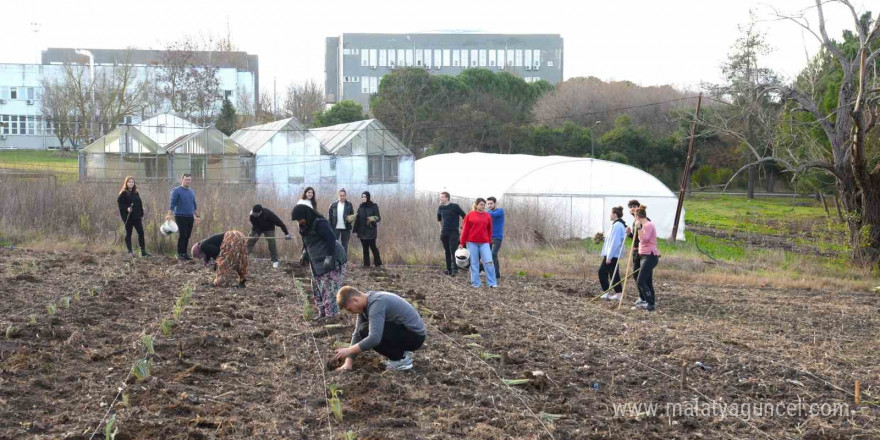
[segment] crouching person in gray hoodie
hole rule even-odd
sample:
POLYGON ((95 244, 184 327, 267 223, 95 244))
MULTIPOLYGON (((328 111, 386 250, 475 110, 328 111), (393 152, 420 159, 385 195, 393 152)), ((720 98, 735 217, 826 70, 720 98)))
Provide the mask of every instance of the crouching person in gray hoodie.
POLYGON ((410 303, 393 293, 377 291, 362 292, 350 286, 344 286, 337 293, 337 303, 339 308, 357 316, 357 320, 350 347, 337 349, 333 360, 345 360, 343 365, 337 370, 344 371, 353 369, 353 359, 357 354, 372 349, 389 359, 384 362, 386 369, 399 371, 411 369, 413 365, 412 352, 422 347, 426 337, 426 327, 420 316, 410 303))

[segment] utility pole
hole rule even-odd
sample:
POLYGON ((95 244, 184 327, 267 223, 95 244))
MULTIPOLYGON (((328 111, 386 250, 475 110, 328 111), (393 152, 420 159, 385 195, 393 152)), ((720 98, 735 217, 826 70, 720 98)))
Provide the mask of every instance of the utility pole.
POLYGON ((600 121, 596 121, 591 129, 591 158, 595 159, 595 130, 596 126, 602 122, 600 121))
POLYGON ((689 173, 693 158, 696 125, 697 123, 701 106, 702 96, 701 92, 698 97, 695 114, 691 129, 688 151, 684 168, 681 179, 680 193, 674 219, 672 234, 670 240, 675 242, 678 230, 681 213, 689 179, 689 173))

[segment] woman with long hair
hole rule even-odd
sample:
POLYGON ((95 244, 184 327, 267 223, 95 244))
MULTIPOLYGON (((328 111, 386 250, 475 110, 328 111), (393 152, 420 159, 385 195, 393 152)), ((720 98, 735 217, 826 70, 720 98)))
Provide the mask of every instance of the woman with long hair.
POLYGON ((358 207, 353 229, 358 236, 362 244, 363 256, 363 267, 370 267, 370 251, 372 251, 374 267, 378 268, 382 266, 381 258, 376 243, 378 232, 378 222, 381 220, 378 205, 372 201, 370 192, 364 191, 361 198, 362 202, 358 207))
POLYGON ((294 207, 292 217, 299 225, 299 230, 305 244, 313 276, 312 287, 314 305, 317 312, 316 320, 335 317, 339 312, 336 302, 336 293, 345 283, 347 256, 343 247, 336 239, 329 221, 308 206, 299 204, 294 207))
POLYGON ((117 200, 120 215, 124 224, 125 232, 125 242, 129 255, 133 255, 132 245, 131 241, 133 228, 138 234, 138 242, 141 252, 141 256, 145 257, 151 255, 146 251, 143 224, 142 220, 144 216, 143 204, 139 194, 136 179, 132 176, 126 176, 119 194, 117 200))
POLYGON ((644 309, 650 311, 655 310, 655 293, 653 283, 653 271, 657 265, 660 257, 657 245, 657 234, 655 226, 647 217, 646 211, 647 205, 641 205, 636 210, 636 219, 635 226, 638 230, 638 236, 639 240, 638 249, 640 264, 640 268, 637 277, 637 283, 640 295, 640 299, 644 300, 644 305, 638 305, 633 307, 633 309, 644 309))
POLYGON ((461 235, 459 248, 467 247, 470 258, 470 267, 471 279, 473 287, 478 288, 482 285, 479 274, 480 261, 482 260, 488 286, 492 288, 497 287, 497 283, 494 266, 494 262, 491 251, 492 223, 491 216, 486 211, 486 200, 482 198, 477 198, 472 207, 472 211, 465 216, 461 235))
POLYGON ((298 203, 299 204, 306 204, 312 207, 317 212, 317 204, 315 191, 313 187, 306 187, 303 192, 298 203))

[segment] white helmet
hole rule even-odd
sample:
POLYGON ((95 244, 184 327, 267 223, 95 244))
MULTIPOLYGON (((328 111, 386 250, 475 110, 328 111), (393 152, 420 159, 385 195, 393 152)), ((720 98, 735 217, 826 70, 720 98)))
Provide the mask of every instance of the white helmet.
POLYGON ((160 230, 162 234, 167 236, 178 232, 178 225, 172 220, 167 220, 161 225, 160 230))
POLYGON ((456 265, 460 268, 464 269, 469 267, 470 261, 470 256, 469 251, 465 248, 461 248, 455 251, 455 259, 456 265))

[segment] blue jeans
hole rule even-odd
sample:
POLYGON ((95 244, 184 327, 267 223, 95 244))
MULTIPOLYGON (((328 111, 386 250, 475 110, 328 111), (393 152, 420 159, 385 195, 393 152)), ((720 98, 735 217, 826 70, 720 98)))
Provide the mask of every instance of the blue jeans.
POLYGON ((480 287, 482 283, 479 276, 479 270, 480 260, 483 261, 488 285, 493 286, 497 285, 495 274, 493 259, 491 251, 491 245, 488 243, 477 243, 467 242, 466 246, 470 255, 470 264, 471 280, 474 287, 480 287))

